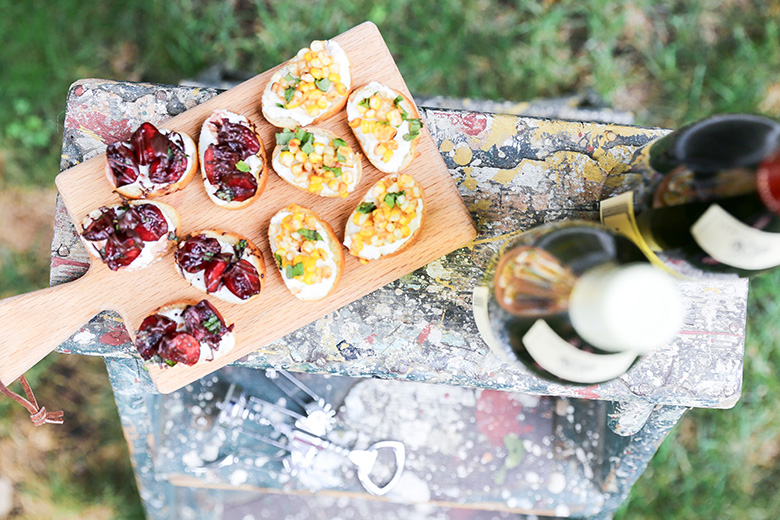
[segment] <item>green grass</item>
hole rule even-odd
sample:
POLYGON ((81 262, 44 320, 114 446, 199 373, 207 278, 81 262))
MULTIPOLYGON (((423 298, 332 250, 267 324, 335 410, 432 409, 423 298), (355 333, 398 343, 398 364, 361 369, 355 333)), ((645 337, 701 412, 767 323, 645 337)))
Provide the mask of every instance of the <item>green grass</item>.
MULTIPOLYGON (((283 60, 312 39, 332 36, 368 18, 378 24, 413 94, 521 100, 591 91, 619 109, 634 111, 638 124, 673 127, 718 112, 750 111, 780 118, 780 1, 723 0, 707 2, 636 0, 627 3, 614 0, 575 1, 397 0, 391 4, 365 0, 335 3, 316 0, 214 0, 36 1, 0 0, 0 28, 4 47, 0 55, 0 189, 50 187, 58 170, 62 121, 67 87, 78 78, 95 77, 174 83, 215 64, 238 77, 255 74, 283 60)), ((778 375, 780 339, 773 323, 780 309, 777 294, 780 272, 755 279, 751 287, 743 398, 734 410, 692 410, 663 445, 621 511, 619 519, 687 518, 750 519, 775 518, 780 506, 777 490, 780 449, 780 386, 778 375)), ((53 499, 84 509, 104 502, 127 518, 138 517, 137 503, 128 509, 134 491, 122 483, 129 473, 126 455, 120 455, 124 476, 90 469, 75 471, 55 465, 49 468, 53 499)), ((18 251, 0 244, 0 296, 46 286, 47 251, 18 251)), ((89 399, 75 413, 96 409, 101 418, 78 432, 86 446, 123 445, 104 374, 101 384, 92 380, 89 399), (94 429, 112 431, 107 437, 87 435, 94 429)), ((66 374, 83 377, 54 362, 40 378, 42 387, 66 374)), ((0 429, 9 428, 8 408, 0 403, 0 429)), ((90 364, 90 375, 101 370, 90 364)))

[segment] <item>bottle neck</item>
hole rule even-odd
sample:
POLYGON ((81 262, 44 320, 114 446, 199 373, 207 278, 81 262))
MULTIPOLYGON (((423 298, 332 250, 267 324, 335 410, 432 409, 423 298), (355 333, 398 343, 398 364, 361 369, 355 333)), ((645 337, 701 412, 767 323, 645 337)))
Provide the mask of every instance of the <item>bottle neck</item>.
POLYGON ((757 171, 756 176, 756 187, 760 198, 765 207, 774 213, 775 215, 780 216, 780 149, 773 154, 773 155, 762 162, 757 171))
POLYGON ((626 351, 645 353, 672 341, 681 328, 684 312, 681 296, 671 276, 648 264, 642 262, 622 265, 606 264, 587 270, 577 281, 572 291, 569 303, 569 316, 573 327, 580 337, 592 345, 602 350, 615 352, 626 351))

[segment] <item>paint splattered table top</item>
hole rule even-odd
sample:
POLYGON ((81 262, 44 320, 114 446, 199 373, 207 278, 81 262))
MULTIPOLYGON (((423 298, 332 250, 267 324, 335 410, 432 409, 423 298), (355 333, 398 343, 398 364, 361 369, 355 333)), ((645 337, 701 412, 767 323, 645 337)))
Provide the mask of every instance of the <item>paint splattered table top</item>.
MULTIPOLYGON (((248 367, 285 367, 294 371, 438 383, 547 395, 698 407, 731 407, 738 401, 741 389, 748 281, 724 277, 680 283, 689 311, 683 331, 674 343, 645 357, 624 376, 609 383, 585 388, 556 385, 539 379, 520 366, 504 364, 481 339, 472 315, 470 294, 503 241, 542 222, 574 218, 597 219, 597 200, 631 189, 642 190, 644 179, 626 172, 625 163, 637 147, 662 134, 665 130, 616 125, 570 122, 463 111, 422 108, 423 117, 480 231, 476 241, 269 345, 262 346, 237 364, 248 367)), ((93 80, 74 83, 68 96, 62 162, 62 170, 104 151, 106 144, 128 133, 146 119, 158 123, 218 94, 219 90, 93 80)), ((62 352, 113 357, 136 357, 122 322, 112 313, 103 313, 94 319, 57 349, 62 352)), ((62 203, 58 201, 52 250, 52 285, 75 279, 86 271, 90 262, 62 203)))

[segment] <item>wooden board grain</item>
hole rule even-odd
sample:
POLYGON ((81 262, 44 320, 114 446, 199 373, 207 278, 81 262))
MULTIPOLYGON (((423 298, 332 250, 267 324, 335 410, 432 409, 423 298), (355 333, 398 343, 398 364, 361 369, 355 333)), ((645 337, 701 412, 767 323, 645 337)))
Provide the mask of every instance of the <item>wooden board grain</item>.
MULTIPOLYGON (((470 242, 476 235, 476 229, 430 134, 424 127, 418 149, 420 154, 405 171, 413 175, 422 185, 428 202, 425 225, 418 240, 404 254, 363 265, 348 254, 344 274, 340 284, 328 298, 319 302, 302 302, 288 292, 274 264, 267 238, 268 221, 275 212, 293 202, 312 209, 331 224, 342 241, 348 216, 369 188, 384 175, 364 159, 364 176, 357 190, 345 199, 325 199, 292 187, 271 171, 266 191, 248 208, 236 212, 219 208, 210 201, 198 176, 182 191, 156 199, 170 204, 178 210, 182 219, 184 234, 202 229, 224 229, 248 236, 262 250, 268 273, 265 288, 261 296, 243 305, 229 304, 208 296, 229 323, 235 323, 237 347, 214 361, 190 367, 152 368, 150 374, 158 389, 164 393, 173 391, 269 343, 470 242)), ((151 267, 135 272, 112 272, 100 263, 94 263, 75 288, 68 284, 47 291, 60 291, 58 311, 50 323, 36 323, 37 328, 46 326, 57 328, 64 339, 97 310, 111 309, 121 313, 132 336, 142 319, 157 307, 178 300, 200 300, 207 296, 191 287, 178 275, 170 254, 151 267)), ((162 127, 188 133, 197 141, 202 123, 214 109, 223 108, 245 115, 255 122, 269 157, 274 145, 276 128, 265 121, 260 112, 260 96, 275 67, 167 121, 162 127)), ((374 24, 366 22, 334 38, 344 49, 353 65, 353 85, 358 88, 372 80, 377 80, 411 97, 404 81, 380 33, 374 24)), ((104 175, 105 155, 100 155, 60 174, 55 181, 74 222, 78 222, 93 209, 120 202, 104 175)), ((14 320, 24 319, 24 312, 47 304, 52 292, 36 297, 33 292, 12 306, 0 304, 0 327, 14 307, 14 320)), ((13 370, 0 372, 3 382, 38 361, 29 362, 31 354, 0 340, 0 354, 24 357, 13 370)), ((343 111, 322 124, 347 140, 354 149, 359 149, 343 111)), ((53 341, 56 332, 44 334, 46 341, 53 341)), ((30 341, 28 333, 13 341, 30 341)), ((48 352, 55 348, 55 343, 46 346, 48 352)))

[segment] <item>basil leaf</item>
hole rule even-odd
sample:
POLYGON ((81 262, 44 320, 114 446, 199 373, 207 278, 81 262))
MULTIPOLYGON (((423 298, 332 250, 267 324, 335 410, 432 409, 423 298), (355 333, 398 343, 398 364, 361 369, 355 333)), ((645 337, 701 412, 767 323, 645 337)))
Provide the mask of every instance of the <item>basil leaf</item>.
POLYGON ((403 97, 402 95, 398 95, 393 101, 393 104, 397 106, 402 100, 403 102, 403 97))
POLYGON ((372 202, 366 202, 359 204, 356 210, 359 213, 367 214, 372 212, 372 211, 376 209, 376 205, 372 202))
POLYGON ((347 142, 344 140, 340 138, 335 138, 332 143, 335 149, 336 148, 337 149, 342 146, 347 146, 347 142))
POLYGON ((285 81, 294 83, 296 86, 301 80, 302 79, 293 76, 292 74, 288 72, 286 76, 284 77, 285 81))
POLYGON ((296 231, 307 240, 314 241, 318 241, 322 240, 321 235, 315 230, 311 230, 303 228, 296 231))
POLYGON ((397 203, 397 199, 401 196, 405 195, 405 190, 400 192, 388 193, 384 198, 384 203, 391 208, 395 207, 397 203))
POLYGON ((295 88, 293 87, 289 87, 285 89, 284 95, 286 103, 290 103, 293 98, 295 92, 295 88))
POLYGON ((307 155, 313 152, 314 150, 313 144, 309 141, 306 142, 299 148, 307 155))
POLYGON ((369 98, 364 98, 364 99, 359 102, 358 101, 358 106, 364 107, 364 108, 368 109, 369 107, 369 98))
POLYGON ((288 129, 284 129, 283 131, 276 134, 276 144, 282 146, 287 146, 289 142, 292 138, 296 136, 295 132, 288 129))
POLYGON ((202 324, 210 333, 215 334, 219 333, 221 329, 221 323, 217 315, 212 313, 207 320, 202 321, 202 324))
POLYGON ((303 264, 304 263, 300 262, 294 265, 287 265, 285 273, 287 278, 289 279, 293 278, 297 276, 303 276, 304 270, 303 264))
POLYGON ((277 253, 275 253, 274 256, 277 266, 281 271, 282 268, 282 256, 277 253))
POLYGON ((284 104, 282 103, 278 103, 277 101, 276 105, 277 107, 282 108, 286 108, 284 104))
POLYGON ((250 172, 251 170, 250 166, 242 160, 239 160, 235 165, 235 166, 238 171, 245 172, 250 172))
POLYGON ((323 166, 323 169, 334 173, 334 177, 337 178, 341 176, 343 172, 342 171, 341 167, 331 167, 323 166))
POLYGON ((337 161, 341 162, 342 163, 346 162, 346 159, 341 153, 337 152, 336 157, 337 161))
POLYGON ((244 251, 248 246, 248 242, 246 240, 242 239, 238 241, 238 242, 234 247, 234 252, 236 256, 236 257, 240 259, 244 251))
POLYGON ((319 90, 323 92, 327 92, 331 83, 329 79, 327 78, 320 78, 322 79, 315 80, 315 85, 319 90))
POLYGON ((167 365, 172 367, 176 365, 177 363, 178 362, 168 359, 163 359, 161 358, 163 362, 167 365))
POLYGON ((408 141, 412 140, 418 136, 422 127, 422 123, 420 119, 408 119, 409 125, 409 132, 403 136, 404 140, 408 141))

